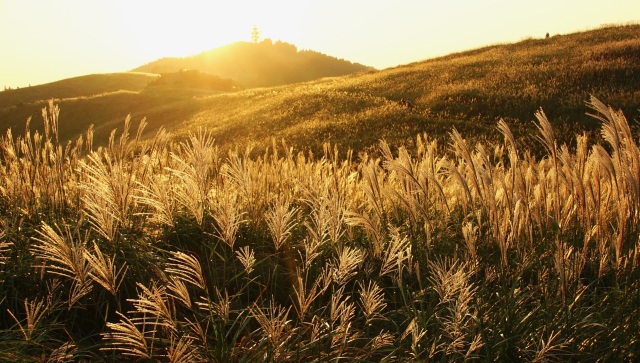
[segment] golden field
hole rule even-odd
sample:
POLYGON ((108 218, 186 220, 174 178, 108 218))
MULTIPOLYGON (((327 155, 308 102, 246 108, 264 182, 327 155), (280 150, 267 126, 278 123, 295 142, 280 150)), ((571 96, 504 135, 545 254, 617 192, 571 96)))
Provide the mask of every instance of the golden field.
POLYGON ((601 29, 592 33, 493 47, 382 71, 277 87, 189 95, 174 89, 151 94, 148 88, 8 109, 3 115, 17 115, 17 110, 40 107, 42 115, 0 139, 0 290, 0 361, 275 362, 547 361, 635 361, 640 347, 640 150, 638 131, 624 114, 636 104, 638 65, 629 61, 638 50, 637 26, 601 29), (593 57, 602 63, 562 63, 572 71, 550 78, 555 62, 542 56, 554 46, 575 57, 593 57), (144 99, 149 100, 109 134, 110 116, 144 99), (490 62, 506 51, 512 64, 531 64, 530 76, 490 62), (65 114, 90 116, 92 106, 104 123, 90 128, 65 114), (569 51, 569 44, 598 40, 605 37, 608 47, 586 46, 581 52, 569 51), (571 116, 589 114, 582 123, 554 119, 549 111, 571 116), (593 79, 566 98, 565 91, 574 79, 593 79), (593 70, 605 67, 621 72, 599 81, 593 70), (604 101, 581 93, 605 89, 615 80, 604 101), (72 137, 62 132, 68 122, 84 130, 72 137), (416 106, 409 111, 398 99, 409 98, 416 106), (470 73, 446 74, 447 65, 470 73), (155 124, 154 117, 174 120, 165 125, 155 124), (477 73, 481 62, 487 62, 485 75, 477 73), (136 122, 146 109, 148 121, 136 122), (578 112, 572 104, 587 101, 578 112), (527 84, 533 89, 501 85, 527 84))

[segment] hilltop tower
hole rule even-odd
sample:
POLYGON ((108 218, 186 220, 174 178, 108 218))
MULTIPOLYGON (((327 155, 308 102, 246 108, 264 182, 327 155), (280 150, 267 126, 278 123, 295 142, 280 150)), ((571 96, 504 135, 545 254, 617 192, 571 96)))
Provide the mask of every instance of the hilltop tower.
POLYGON ((254 44, 257 44, 259 40, 260 36, 259 30, 258 29, 256 25, 254 23, 253 29, 251 34, 251 38, 254 44))

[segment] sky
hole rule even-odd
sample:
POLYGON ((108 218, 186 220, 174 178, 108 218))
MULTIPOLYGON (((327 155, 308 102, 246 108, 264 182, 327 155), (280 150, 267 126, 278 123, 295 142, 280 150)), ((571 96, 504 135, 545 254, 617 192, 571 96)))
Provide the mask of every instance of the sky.
POLYGON ((292 43, 300 49, 314 50, 332 56, 382 69, 494 44, 516 42, 524 39, 589 30, 608 24, 640 23, 640 1, 634 0, 326 0, 155 0, 0 0, 0 87, 24 87, 87 74, 127 71, 162 57, 191 55, 238 41, 250 41, 254 24, 262 37, 292 43))

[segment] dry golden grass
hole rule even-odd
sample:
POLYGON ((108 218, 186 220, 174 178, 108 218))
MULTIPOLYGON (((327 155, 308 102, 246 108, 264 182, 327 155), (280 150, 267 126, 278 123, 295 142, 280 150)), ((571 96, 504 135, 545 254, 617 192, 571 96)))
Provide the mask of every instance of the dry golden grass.
POLYGON ((8 314, 11 316, 18 326, 25 340, 29 342, 38 332, 39 325, 44 315, 48 312, 48 308, 45 304, 45 301, 37 300, 29 302, 27 298, 24 301, 24 307, 25 321, 18 319, 12 311, 7 309, 8 314))
POLYGON ((115 255, 110 259, 105 256, 104 255, 97 244, 94 244, 93 249, 94 254, 93 254, 87 250, 84 251, 84 257, 91 269, 89 276, 90 278, 102 286, 113 295, 115 295, 119 288, 119 286, 125 276, 127 268, 126 263, 118 269, 115 263, 115 255))
POLYGON ((160 132, 151 143, 141 143, 144 122, 130 139, 129 124, 104 148, 61 148, 57 140, 53 104, 47 112, 47 136, 6 137, 1 141, 0 190, 2 221, 0 286, 6 293, 0 305, 9 318, 0 321, 5 336, 0 343, 30 357, 38 346, 50 359, 72 359, 87 355, 99 360, 130 359, 173 361, 271 360, 276 361, 400 361, 404 359, 457 361, 587 359, 628 359, 637 348, 639 316, 632 307, 637 306, 640 247, 640 146, 624 115, 593 99, 589 103, 602 125, 602 143, 578 134, 575 146, 558 145, 551 122, 541 110, 538 114, 539 141, 547 151, 541 158, 521 147, 505 121, 497 124, 503 143, 472 144, 453 129, 448 150, 443 151, 426 135, 416 136, 415 149, 381 142, 379 159, 362 153, 358 160, 327 145, 322 156, 303 154, 275 143, 261 154, 221 150, 204 129, 179 142, 160 132), (12 287, 20 284, 32 287, 24 291, 12 287), (73 319, 87 313, 92 319, 73 319), (615 344, 608 351, 603 342, 615 344))

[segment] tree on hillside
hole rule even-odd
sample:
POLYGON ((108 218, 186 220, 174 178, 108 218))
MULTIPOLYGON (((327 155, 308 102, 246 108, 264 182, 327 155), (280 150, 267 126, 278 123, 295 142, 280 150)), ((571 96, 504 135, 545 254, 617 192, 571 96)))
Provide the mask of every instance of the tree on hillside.
POLYGON ((276 48, 283 52, 292 53, 297 53, 297 47, 293 44, 285 42, 278 40, 275 44, 276 48))

